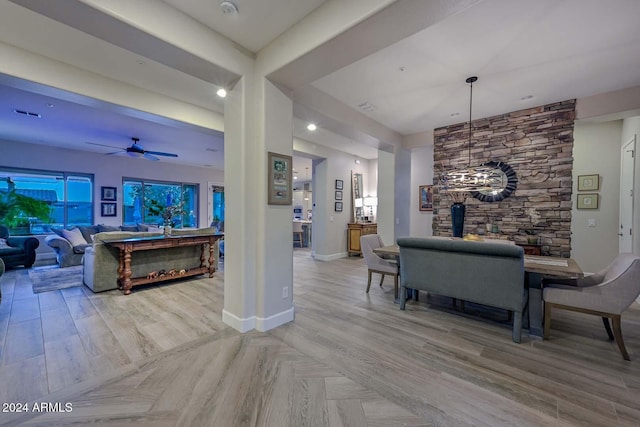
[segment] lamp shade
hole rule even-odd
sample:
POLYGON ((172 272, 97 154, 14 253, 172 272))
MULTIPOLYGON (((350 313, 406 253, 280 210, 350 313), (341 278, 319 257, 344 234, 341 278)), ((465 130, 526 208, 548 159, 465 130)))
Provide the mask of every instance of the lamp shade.
POLYGON ((355 201, 355 207, 363 207, 363 199, 361 198, 356 198, 355 201))
POLYGON ((367 206, 376 206, 378 205, 378 201, 377 197, 365 197, 364 200, 364 205, 367 206))

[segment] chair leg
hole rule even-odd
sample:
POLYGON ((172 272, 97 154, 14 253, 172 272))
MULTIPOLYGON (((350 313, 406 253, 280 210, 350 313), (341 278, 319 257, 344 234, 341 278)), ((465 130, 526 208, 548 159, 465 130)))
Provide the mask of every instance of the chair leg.
POLYGON ((397 299, 398 299, 398 274, 394 275, 394 298, 397 299))
POLYGON ((615 338, 615 340, 622 355, 625 360, 629 361, 630 359, 625 347, 621 331, 621 315, 615 315, 612 317, 613 327, 613 331, 615 338))
POLYGON ((371 270, 368 270, 368 285, 367 283, 366 293, 369 293, 370 287, 371 286, 372 272, 371 270))
POLYGON ((544 326, 543 339, 549 339, 549 335, 551 319, 551 308, 552 304, 548 302, 544 304, 544 326))
POLYGON ((610 341, 614 341, 615 339, 609 323, 609 321, 607 317, 602 317, 602 320, 607 333, 610 341))
MULTIPOLYGON (((522 319, 523 312, 515 312, 515 314, 513 318, 513 323, 512 338, 513 342, 518 343, 522 342, 521 341, 522 319)), ((512 312, 510 311, 510 313, 514 313, 512 312)))
POLYGON ((382 287, 383 281, 384 281, 385 275, 384 273, 381 273, 381 278, 379 286, 382 287))
POLYGON ((400 288, 400 300, 399 304, 400 306, 400 310, 405 310, 406 302, 406 287, 402 286, 400 288))

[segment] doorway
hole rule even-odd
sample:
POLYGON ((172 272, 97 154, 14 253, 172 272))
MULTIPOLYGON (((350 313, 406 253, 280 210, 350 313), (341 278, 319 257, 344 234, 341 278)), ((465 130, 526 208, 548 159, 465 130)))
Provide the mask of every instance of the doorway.
POLYGON ((633 233, 632 226, 634 214, 634 205, 633 201, 634 185, 635 155, 636 134, 635 136, 622 147, 621 160, 620 193, 619 246, 619 253, 629 253, 633 252, 633 233))

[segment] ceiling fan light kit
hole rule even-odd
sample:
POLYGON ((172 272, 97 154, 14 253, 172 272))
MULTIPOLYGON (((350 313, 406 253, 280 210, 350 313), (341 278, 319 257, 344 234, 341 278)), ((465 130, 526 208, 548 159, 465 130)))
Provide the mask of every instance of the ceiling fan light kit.
POLYGON ((113 155, 124 154, 130 157, 135 158, 140 158, 142 157, 149 160, 156 161, 161 160, 157 156, 173 157, 176 158, 179 156, 177 154, 164 152, 154 151, 145 150, 142 145, 138 144, 140 138, 132 137, 133 144, 129 147, 123 148, 109 145, 87 142, 88 144, 108 147, 117 149, 120 151, 110 152, 105 155, 113 155))

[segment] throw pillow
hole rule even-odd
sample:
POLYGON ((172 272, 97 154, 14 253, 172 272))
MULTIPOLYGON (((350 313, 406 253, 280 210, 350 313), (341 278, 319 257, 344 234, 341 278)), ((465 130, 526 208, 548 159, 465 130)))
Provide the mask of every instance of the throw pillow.
POLYGON ((87 243, 91 243, 92 241, 92 235, 97 233, 98 231, 98 227, 97 225, 95 226, 78 226, 77 228, 79 229, 87 243))
POLYGON ((62 234, 63 228, 52 227, 51 230, 53 232, 59 236, 64 238, 64 236, 62 234))
POLYGON ((146 232, 149 231, 149 225, 143 224, 137 224, 138 231, 142 232, 146 232))
POLYGON ((87 245, 88 243, 83 236, 81 232, 78 228, 74 228, 71 230, 62 230, 63 237, 69 241, 73 247, 81 245, 87 245))
POLYGON ((0 238, 0 249, 4 249, 9 248, 11 247, 7 245, 6 240, 7 239, 0 238))
POLYGON ((122 226, 119 228, 123 231, 132 232, 137 232, 139 231, 137 226, 122 226))

